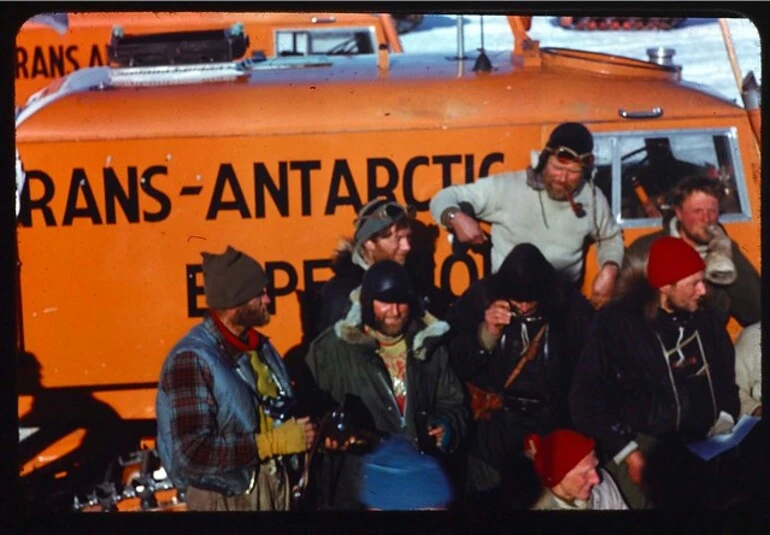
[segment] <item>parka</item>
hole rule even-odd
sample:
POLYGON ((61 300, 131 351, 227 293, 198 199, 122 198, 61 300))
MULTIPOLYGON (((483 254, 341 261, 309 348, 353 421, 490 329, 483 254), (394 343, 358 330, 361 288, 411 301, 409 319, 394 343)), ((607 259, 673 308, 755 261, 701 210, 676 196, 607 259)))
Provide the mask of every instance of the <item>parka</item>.
POLYGON ((664 354, 660 338, 658 294, 647 282, 643 270, 638 266, 632 266, 622 272, 618 282, 617 297, 597 312, 590 328, 585 348, 578 361, 569 396, 569 405, 573 422, 579 431, 596 439, 603 455, 611 459, 624 451, 630 452, 637 432, 662 440, 677 436, 689 440, 703 439, 721 411, 728 412, 737 422, 740 406, 734 371, 735 359, 733 345, 721 319, 711 310, 701 309, 690 315, 687 328, 696 334, 693 347, 700 348, 706 365, 702 374, 707 380, 703 399, 709 399, 707 403, 695 403, 691 396, 696 391, 675 386, 668 359, 664 354))
MULTIPOLYGON (((448 330, 448 325, 440 320, 427 325, 420 319, 412 319, 406 333, 407 348, 406 383, 407 387, 406 406, 402 417, 393 393, 391 378, 383 361, 376 352, 377 344, 374 338, 362 330, 360 303, 354 302, 347 316, 322 332, 313 342, 306 357, 306 362, 319 390, 326 396, 327 401, 339 406, 343 404, 353 424, 381 435, 400 435, 408 437, 417 449, 420 442, 420 419, 445 422, 451 432, 447 453, 452 453, 465 433, 469 414, 462 385, 449 364, 449 356, 442 337, 448 330)), ((356 507, 362 456, 352 453, 332 453, 323 456, 319 494, 321 508, 347 509, 356 507)))

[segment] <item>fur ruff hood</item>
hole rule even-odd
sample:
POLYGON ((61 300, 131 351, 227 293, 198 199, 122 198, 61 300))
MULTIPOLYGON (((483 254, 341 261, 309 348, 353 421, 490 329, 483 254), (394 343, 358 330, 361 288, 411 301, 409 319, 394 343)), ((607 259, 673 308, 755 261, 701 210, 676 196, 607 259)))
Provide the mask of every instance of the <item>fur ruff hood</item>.
POLYGON ((332 263, 331 268, 335 274, 345 277, 349 277, 360 276, 360 272, 366 269, 367 265, 360 255, 355 249, 355 241, 350 238, 342 238, 332 256, 332 263))
MULTIPOLYGON (((427 312, 421 318, 412 320, 407 330, 406 337, 412 339, 411 347, 415 358, 419 360, 425 360, 430 346, 430 341, 439 338, 449 330, 449 326, 446 322, 438 320, 427 312)), ((352 291, 350 297, 352 304, 346 317, 336 322, 334 326, 334 333, 340 339, 350 344, 359 345, 376 346, 376 339, 362 331, 362 323, 361 307, 359 299, 359 287, 352 291)))
POLYGON ((612 300, 624 308, 640 313, 647 322, 651 322, 656 317, 659 306, 659 300, 658 291, 649 284, 646 277, 646 261, 629 257, 630 261, 619 273, 612 300))

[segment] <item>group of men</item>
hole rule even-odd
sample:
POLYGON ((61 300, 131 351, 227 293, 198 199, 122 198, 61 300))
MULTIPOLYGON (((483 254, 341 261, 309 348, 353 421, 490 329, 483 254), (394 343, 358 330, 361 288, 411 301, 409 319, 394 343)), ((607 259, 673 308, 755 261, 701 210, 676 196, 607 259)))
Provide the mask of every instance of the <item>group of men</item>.
MULTIPOLYGON (((478 244, 491 239, 491 274, 472 284, 440 319, 431 313, 426 289, 404 266, 411 249, 411 212, 393 200, 373 199, 359 211, 353 236, 336 253, 333 278, 323 286, 316 335, 304 357, 313 385, 298 392, 279 354, 258 328, 270 321, 267 278, 258 261, 230 247, 222 254, 203 253, 204 290, 208 304, 208 315, 168 352, 157 389, 158 447, 161 461, 191 510, 289 510, 311 502, 316 509, 397 508, 446 508, 452 496, 458 506, 562 509, 663 507, 645 477, 647 460, 659 444, 684 443, 730 431, 742 412, 761 416, 761 398, 756 404, 758 366, 740 368, 747 379, 736 382, 736 353, 725 326, 731 316, 745 326, 760 323, 760 280, 757 272, 718 223, 721 188, 712 178, 686 177, 673 192, 673 210, 662 231, 640 238, 625 251, 622 233, 602 192, 592 183, 593 137, 582 123, 563 123, 554 129, 536 164, 523 171, 502 173, 438 191, 429 204, 433 219, 463 243, 478 244), (596 242, 600 267, 589 300, 580 292, 586 240, 596 242), (421 474, 413 479, 390 479, 383 499, 382 473, 421 474), (430 490, 436 500, 415 498, 414 489, 430 490), (298 399, 304 398, 314 410, 297 411, 298 399), (387 464, 404 458, 402 471, 387 464), (752 391, 739 397, 740 381, 752 391), (489 239, 478 222, 492 226, 489 239)), ((747 353, 758 353, 758 344, 746 342, 747 353)))

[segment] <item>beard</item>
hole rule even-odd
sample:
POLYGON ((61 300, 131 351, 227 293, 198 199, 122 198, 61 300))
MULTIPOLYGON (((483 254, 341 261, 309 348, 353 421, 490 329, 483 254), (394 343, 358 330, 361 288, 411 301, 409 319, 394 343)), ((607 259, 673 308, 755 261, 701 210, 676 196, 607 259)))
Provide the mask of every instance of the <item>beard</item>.
POLYGON ((693 242, 700 245, 708 245, 711 240, 711 234, 708 230, 708 227, 700 231, 690 232, 680 225, 679 229, 681 234, 685 236, 693 242))
POLYGON ((270 320, 270 313, 265 305, 260 304, 256 307, 252 307, 246 304, 237 309, 235 315, 235 322, 240 325, 246 327, 260 327, 268 324, 270 320))
POLYGON ((384 335, 391 337, 399 336, 404 333, 409 317, 408 315, 404 316, 401 316, 397 321, 386 323, 385 318, 375 317, 373 326, 376 331, 384 335))
POLYGON ((676 301, 669 296, 668 305, 674 315, 687 315, 697 311, 697 310, 701 308, 704 298, 699 298, 695 303, 693 308, 689 308, 689 302, 681 303, 676 301))

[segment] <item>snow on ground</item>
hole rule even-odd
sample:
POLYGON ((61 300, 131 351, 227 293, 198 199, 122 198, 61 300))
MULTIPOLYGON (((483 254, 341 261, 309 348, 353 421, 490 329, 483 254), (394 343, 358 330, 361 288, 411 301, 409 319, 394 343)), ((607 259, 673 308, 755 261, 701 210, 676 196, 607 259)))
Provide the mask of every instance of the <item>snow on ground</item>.
MULTIPOLYGON (((678 28, 666 31, 580 31, 561 28, 554 17, 539 16, 533 18, 529 36, 540 41, 540 47, 564 47, 625 56, 648 61, 647 49, 657 47, 674 48, 674 63, 682 66, 682 80, 709 86, 727 98, 742 103, 718 20, 714 18, 689 18, 678 28)), ((457 54, 457 15, 430 14, 426 16, 421 25, 412 32, 400 36, 405 51, 436 52, 457 54)), ((761 84, 761 48, 759 32, 750 20, 734 18, 727 20, 742 78, 750 71, 754 71, 757 81, 761 84)), ((513 37, 506 17, 487 15, 483 16, 484 46, 494 64, 494 51, 507 54, 513 46, 513 37)), ((477 15, 465 15, 463 27, 465 53, 472 57, 481 45, 481 17, 477 15)))

